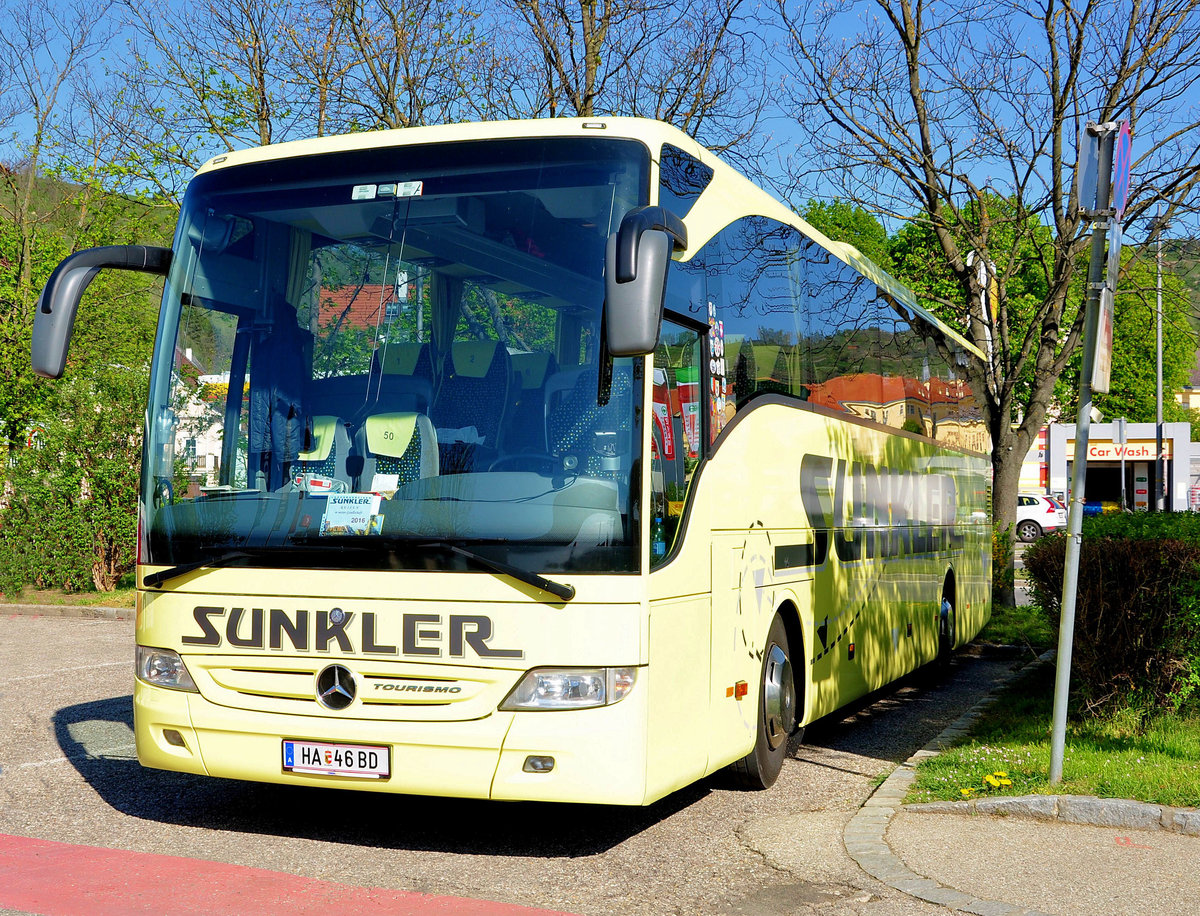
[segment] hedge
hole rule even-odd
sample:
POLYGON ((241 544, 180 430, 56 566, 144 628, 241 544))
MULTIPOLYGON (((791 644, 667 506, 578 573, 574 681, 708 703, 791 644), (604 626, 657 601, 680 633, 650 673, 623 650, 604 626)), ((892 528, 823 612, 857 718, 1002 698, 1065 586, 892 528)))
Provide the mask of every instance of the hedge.
MULTIPOLYGON (((1072 654, 1073 694, 1081 711, 1099 713, 1123 706, 1176 710, 1199 699, 1200 680, 1200 513, 1140 513, 1111 515, 1085 519, 1082 532, 1072 654)), ((1027 548, 1023 561, 1032 586, 1033 600, 1057 630, 1059 622, 1067 537, 1060 533, 1040 539, 1027 548)))

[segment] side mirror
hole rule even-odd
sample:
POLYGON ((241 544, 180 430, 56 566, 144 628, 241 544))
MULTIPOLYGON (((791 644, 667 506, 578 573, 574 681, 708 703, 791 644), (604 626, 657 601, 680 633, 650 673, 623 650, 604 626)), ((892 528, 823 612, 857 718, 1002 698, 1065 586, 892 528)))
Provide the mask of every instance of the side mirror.
POLYGON ((38 375, 49 378, 61 377, 80 299, 84 291, 99 270, 107 267, 151 273, 166 276, 171 263, 172 251, 166 248, 139 246, 109 246, 80 251, 64 259, 51 275, 38 299, 34 320, 32 344, 32 367, 38 375))
POLYGON ((608 350, 612 356, 637 356, 652 353, 658 342, 665 299, 667 271, 673 250, 680 251, 687 249, 687 229, 676 215, 662 207, 639 207, 625 215, 617 232, 609 238, 606 253, 605 276, 605 332, 608 350))

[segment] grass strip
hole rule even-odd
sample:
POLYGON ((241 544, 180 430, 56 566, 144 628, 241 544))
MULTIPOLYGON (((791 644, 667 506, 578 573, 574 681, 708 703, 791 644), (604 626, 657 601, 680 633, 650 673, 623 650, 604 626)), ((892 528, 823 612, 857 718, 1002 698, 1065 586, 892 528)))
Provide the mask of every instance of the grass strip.
POLYGON ((1062 783, 1051 786, 1048 781, 1054 672, 1053 665, 1041 665, 1014 682, 977 722, 966 739, 945 752, 920 764, 906 802, 917 802, 1034 794, 1069 794, 1128 799, 1177 807, 1200 807, 1200 714, 1147 713, 1130 707, 1106 718, 1068 722, 1062 783))
POLYGON ((1040 610, 1032 606, 1016 606, 993 604, 991 618, 977 638, 980 642, 998 645, 1026 646, 1039 652, 1057 643, 1057 633, 1040 610))
POLYGON ((67 592, 55 589, 39 589, 27 588, 15 595, 5 595, 2 600, 8 603, 67 606, 86 606, 120 608, 132 608, 135 604, 136 588, 129 587, 117 589, 111 592, 87 591, 67 592))

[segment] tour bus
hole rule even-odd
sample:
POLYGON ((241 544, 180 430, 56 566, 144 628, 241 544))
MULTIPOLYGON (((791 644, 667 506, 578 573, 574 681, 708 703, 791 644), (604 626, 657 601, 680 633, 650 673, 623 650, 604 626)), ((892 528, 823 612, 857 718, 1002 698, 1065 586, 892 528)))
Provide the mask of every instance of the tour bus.
POLYGON ((987 433, 965 369, 969 346, 854 248, 830 240, 679 130, 647 119, 607 118, 448 125, 314 139, 216 155, 189 182, 172 249, 126 246, 82 250, 60 264, 39 299, 32 352, 37 372, 60 377, 77 306, 90 279, 105 267, 165 277, 151 372, 139 509, 134 717, 138 758, 146 767, 273 783, 477 798, 644 805, 725 767, 733 784, 768 788, 803 726, 925 664, 936 663, 978 632, 990 614, 990 478, 987 433))

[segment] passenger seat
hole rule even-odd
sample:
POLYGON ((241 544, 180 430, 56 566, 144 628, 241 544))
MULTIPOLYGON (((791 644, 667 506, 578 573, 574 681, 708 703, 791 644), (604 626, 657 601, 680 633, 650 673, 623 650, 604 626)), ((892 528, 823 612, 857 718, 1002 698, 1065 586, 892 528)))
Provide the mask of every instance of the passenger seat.
POLYGON ((454 341, 443 362, 442 377, 429 415, 436 430, 441 453, 439 465, 442 474, 483 470, 498 451, 498 438, 511 405, 512 369, 508 350, 496 340, 454 341))
POLYGON ((351 451, 351 440, 345 421, 338 417, 329 415, 312 416, 305 433, 305 444, 308 448, 299 452, 297 459, 292 462, 290 468, 291 485, 296 489, 312 493, 337 493, 348 492, 353 484, 347 468, 347 460, 351 451))
POLYGON ((433 365, 429 344, 413 342, 384 343, 374 354, 370 383, 368 413, 410 411, 428 413, 433 393, 433 365))
POLYGON ((506 431, 502 449, 507 453, 533 452, 544 453, 548 450, 545 432, 545 418, 547 381, 557 373, 557 364, 552 353, 546 352, 525 352, 511 355, 516 386, 519 390, 506 431))
POLYGON ((365 419, 356 437, 357 452, 363 456, 363 466, 358 487, 359 491, 391 492, 415 480, 439 475, 439 462, 436 436, 430 419, 423 414, 412 412, 392 412, 371 415, 365 419))

